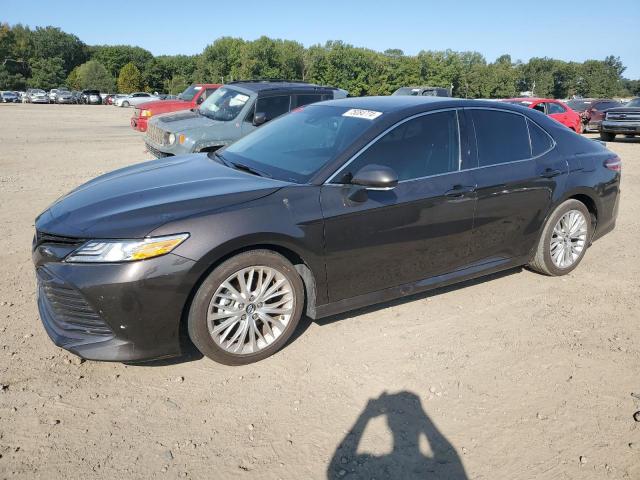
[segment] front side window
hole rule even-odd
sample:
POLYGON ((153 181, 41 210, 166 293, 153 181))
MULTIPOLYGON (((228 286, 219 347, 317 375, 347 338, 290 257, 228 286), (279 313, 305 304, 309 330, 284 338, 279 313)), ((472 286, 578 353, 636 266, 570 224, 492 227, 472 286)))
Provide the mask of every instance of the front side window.
POLYGON ((548 103, 548 114, 560 114, 565 113, 565 110, 563 106, 559 104, 555 103, 548 103))
POLYGON ((287 95, 283 96, 279 96, 259 98, 256 104, 255 113, 265 113, 267 121, 275 118, 288 112, 290 107, 290 97, 287 95))
POLYGON ((535 105, 532 108, 539 111, 543 113, 546 113, 545 108, 545 103, 539 103, 535 105))
POLYGON ((242 110, 249 99, 250 96, 232 88, 226 87, 221 87, 214 92, 199 106, 199 112, 203 115, 215 120, 222 121, 231 121, 235 119, 242 110))
POLYGON ((531 154, 528 131, 525 119, 522 115, 503 111, 493 110, 473 109, 471 113, 476 133, 476 142, 480 167, 493 165, 530 158, 531 154))
POLYGON ((365 165, 374 164, 389 167, 397 173, 399 181, 415 179, 459 170, 460 158, 457 115, 455 111, 447 111, 420 116, 398 126, 386 134, 360 155, 344 171, 354 175, 365 165))

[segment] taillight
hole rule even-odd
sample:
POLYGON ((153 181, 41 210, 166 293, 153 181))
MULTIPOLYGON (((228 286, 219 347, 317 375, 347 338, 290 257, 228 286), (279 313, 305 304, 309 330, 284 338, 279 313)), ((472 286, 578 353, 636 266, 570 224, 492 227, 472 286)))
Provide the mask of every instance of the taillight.
POLYGON ((605 160, 604 165, 607 169, 617 172, 621 172, 622 164, 622 163, 621 159, 617 156, 605 160))

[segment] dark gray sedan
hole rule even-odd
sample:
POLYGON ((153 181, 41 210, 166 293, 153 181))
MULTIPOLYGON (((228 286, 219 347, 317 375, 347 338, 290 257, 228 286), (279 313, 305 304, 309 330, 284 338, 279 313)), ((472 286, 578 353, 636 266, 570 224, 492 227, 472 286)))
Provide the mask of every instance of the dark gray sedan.
POLYGON ((396 96, 336 100, 297 108, 220 151, 157 160, 114 171, 84 184, 52 205, 37 218, 33 254, 38 281, 38 305, 45 328, 55 343, 88 359, 130 361, 177 355, 182 352, 181 326, 202 354, 225 364, 246 364, 272 355, 288 341, 303 314, 318 318, 523 265, 547 275, 564 275, 576 269, 592 241, 614 229, 618 208, 621 160, 600 143, 581 137, 538 111, 509 104, 455 99, 396 96))

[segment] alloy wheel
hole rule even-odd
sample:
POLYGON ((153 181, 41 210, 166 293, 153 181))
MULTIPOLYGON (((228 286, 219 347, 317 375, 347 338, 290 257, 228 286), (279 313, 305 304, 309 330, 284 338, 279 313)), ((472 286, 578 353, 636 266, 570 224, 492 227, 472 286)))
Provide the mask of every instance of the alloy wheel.
POLYGON ((283 333, 290 321, 295 308, 295 299, 293 287, 285 275, 276 269, 265 266, 252 266, 241 270, 231 275, 219 286, 211 299, 207 313, 207 321, 209 333, 216 344, 227 352, 239 355, 255 353, 269 346, 283 333))
POLYGON ((551 236, 550 245, 550 255, 552 260, 556 267, 563 269, 571 267, 581 256, 586 246, 588 228, 587 225, 587 220, 582 212, 578 210, 570 210, 560 217, 554 228, 551 236))

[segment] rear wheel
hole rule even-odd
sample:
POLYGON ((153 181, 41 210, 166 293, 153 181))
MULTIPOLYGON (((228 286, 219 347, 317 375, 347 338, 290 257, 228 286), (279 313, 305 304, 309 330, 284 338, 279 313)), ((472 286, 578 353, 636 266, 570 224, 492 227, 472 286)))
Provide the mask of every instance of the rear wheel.
POLYGON ((601 140, 611 142, 615 140, 615 138, 616 134, 609 132, 602 132, 601 130, 600 135, 601 140))
POLYGON ((539 241, 534 257, 528 265, 533 269, 544 274, 554 276, 564 275, 576 268, 582 259, 588 247, 589 242, 592 237, 592 229, 591 214, 583 203, 574 199, 566 201, 557 207, 546 223, 539 241))
POLYGON ((188 329, 191 340, 202 353, 217 362, 229 365, 239 365, 251 363, 265 358, 273 354, 285 344, 294 331, 302 314, 304 299, 304 290, 301 278, 291 263, 280 254, 267 250, 254 250, 237 255, 222 263, 205 279, 195 295, 188 315, 188 329))
POLYGON ((130 105, 128 101, 124 101, 122 104, 123 107, 129 107, 130 105))

